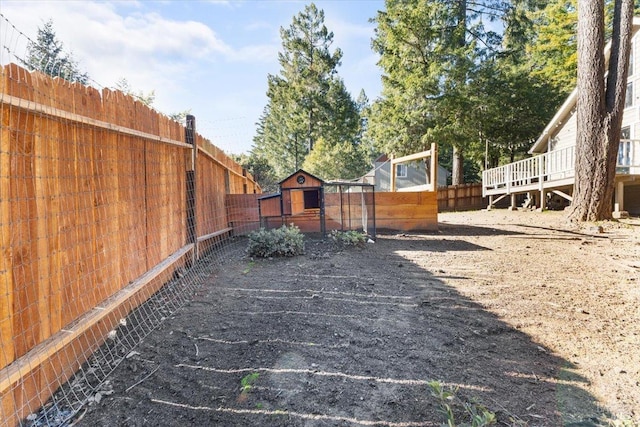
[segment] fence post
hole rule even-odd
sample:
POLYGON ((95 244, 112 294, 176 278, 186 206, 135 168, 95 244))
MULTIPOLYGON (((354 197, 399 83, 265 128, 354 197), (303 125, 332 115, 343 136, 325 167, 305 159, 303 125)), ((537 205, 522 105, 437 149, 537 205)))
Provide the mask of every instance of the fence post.
POLYGON ((196 207, 197 184, 196 181, 197 177, 196 173, 197 165, 197 147, 195 127, 195 117, 192 115, 186 115, 185 139, 186 143, 192 145, 191 158, 191 163, 187 162, 186 181, 186 195, 187 243, 193 244, 193 255, 192 262, 195 263, 199 256, 198 251, 196 207))
POLYGON ((431 143, 431 155, 430 160, 431 178, 430 176, 431 184, 431 191, 437 191, 438 185, 438 152, 436 143, 431 143))
POLYGON ((547 154, 542 154, 544 155, 538 156, 538 176, 539 188, 540 192, 542 192, 544 188, 544 182, 545 166, 548 156, 547 154))
POLYGON ((396 166, 394 162, 394 156, 393 154, 389 156, 390 158, 390 187, 389 191, 391 192, 395 192, 396 191, 395 186, 396 188, 396 166))

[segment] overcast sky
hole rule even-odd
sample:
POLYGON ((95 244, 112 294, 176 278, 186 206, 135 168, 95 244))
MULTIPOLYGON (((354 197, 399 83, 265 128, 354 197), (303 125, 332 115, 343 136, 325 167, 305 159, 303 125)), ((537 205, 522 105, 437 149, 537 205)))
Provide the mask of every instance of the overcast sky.
MULTIPOLYGON (((254 0, 222 1, 207 0, 157 1, 56 1, 0 0, 0 12, 22 33, 35 41, 38 28, 51 19, 58 38, 95 82, 104 87, 113 87, 120 78, 126 78, 133 89, 156 93, 155 108, 167 114, 189 110, 195 115, 197 131, 230 154, 250 151, 256 123, 266 103, 267 74, 278 74, 277 54, 281 48, 279 29, 290 25, 293 17, 310 2, 296 1, 254 0)), ((371 50, 370 44, 375 25, 368 22, 384 5, 384 0, 334 0, 315 2, 316 6, 325 11, 325 24, 334 34, 334 46, 343 50, 343 60, 338 72, 355 99, 363 88, 371 100, 379 96, 381 85, 377 57, 371 50)), ((0 19, 3 46, 14 43, 6 38, 16 32, 0 19)), ((0 57, 5 63, 8 57, 4 52, 0 57)))

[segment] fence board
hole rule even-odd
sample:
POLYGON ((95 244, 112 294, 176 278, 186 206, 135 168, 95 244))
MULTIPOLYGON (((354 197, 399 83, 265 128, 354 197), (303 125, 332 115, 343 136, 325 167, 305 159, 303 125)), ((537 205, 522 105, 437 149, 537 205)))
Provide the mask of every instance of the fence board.
POLYGON ((38 287, 31 284, 38 284, 37 275, 38 268, 37 257, 37 209, 35 203, 35 184, 33 166, 31 159, 34 155, 34 140, 33 135, 34 117, 20 113, 10 125, 14 129, 20 129, 12 133, 10 140, 11 165, 9 172, 12 182, 9 199, 11 204, 10 232, 11 236, 11 255, 14 273, 13 284, 15 294, 14 307, 14 330, 21 333, 15 337, 15 349, 17 358, 22 355, 39 342, 40 324, 38 317, 38 287))
MULTIPOLYGON (((2 349, 0 353, 0 367, 5 366, 15 359, 15 349, 13 340, 12 309, 14 304, 13 273, 10 248, 11 244, 11 203, 0 202, 0 237, 3 249, 0 253, 0 297, 0 333, 0 345, 2 349)), ((9 170, 11 162, 10 151, 10 133, 9 129, 10 120, 9 109, 0 106, 1 119, 0 134, 0 198, 3 202, 9 199, 11 183, 9 170)))
POLYGON ((210 234, 228 227, 228 222, 225 209, 215 208, 225 206, 225 200, 227 192, 225 181, 226 171, 219 160, 206 155, 202 155, 198 157, 197 198, 199 202, 197 205, 197 221, 199 225, 198 232, 199 236, 210 234))
POLYGON ((482 184, 478 183, 479 184, 466 184, 454 186, 442 187, 438 188, 438 204, 440 212, 479 209, 486 207, 487 203, 486 199, 482 195, 482 184))
POLYGON ((383 192, 375 194, 376 212, 376 229, 389 229, 403 231, 436 230, 438 226, 437 221, 437 196, 436 192, 383 192))
MULTIPOLYGON (((404 231, 436 230, 438 209, 437 204, 437 196, 435 192, 387 192, 383 193, 375 193, 375 208, 376 228, 404 231)), ((362 223, 362 208, 361 203, 350 205, 348 193, 343 194, 342 201, 339 194, 329 193, 325 195, 325 218, 327 230, 340 229, 344 222, 352 221, 352 225, 362 223), (342 217, 340 210, 342 205, 342 217)), ((254 224, 259 222, 258 213, 258 203, 256 195, 248 195, 244 198, 235 195, 229 199, 228 205, 229 217, 234 224, 254 224)), ((294 223, 300 227, 302 231, 311 232, 320 232, 319 212, 291 217, 287 216, 285 223, 294 223)), ((269 218, 269 228, 282 225, 282 218, 269 218)), ((279 204, 281 199, 275 198, 269 202, 279 204)), ((283 204, 289 204, 286 199, 283 204)), ((284 192, 285 197, 289 192, 284 192)), ((263 203, 263 209, 267 206, 263 203)), ((261 214, 266 217, 265 212, 261 214)))

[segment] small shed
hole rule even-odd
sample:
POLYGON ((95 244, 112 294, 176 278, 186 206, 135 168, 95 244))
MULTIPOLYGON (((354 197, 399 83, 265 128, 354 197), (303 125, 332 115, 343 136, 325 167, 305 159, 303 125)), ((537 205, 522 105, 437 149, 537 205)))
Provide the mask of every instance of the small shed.
POLYGON ((268 228, 294 222, 303 232, 325 232, 324 225, 323 189, 324 181, 304 170, 300 169, 279 182, 279 193, 265 196, 258 199, 259 207, 260 222, 262 227, 268 228))
POLYGON ((304 232, 320 232, 324 234, 327 230, 327 225, 332 229, 348 230, 357 229, 366 232, 372 231, 375 236, 375 200, 373 196, 374 186, 370 184, 360 183, 327 183, 321 179, 301 169, 282 180, 279 184, 279 193, 263 196, 258 199, 258 208, 261 227, 268 228, 279 227, 286 224, 294 224, 304 232))

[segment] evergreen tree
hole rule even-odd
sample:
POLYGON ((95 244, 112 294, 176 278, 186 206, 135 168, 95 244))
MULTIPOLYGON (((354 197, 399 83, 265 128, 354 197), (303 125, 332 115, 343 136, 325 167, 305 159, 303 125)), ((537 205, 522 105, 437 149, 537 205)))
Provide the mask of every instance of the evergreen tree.
POLYGON ((331 50, 333 35, 324 24, 324 13, 312 3, 294 17, 291 25, 288 29, 281 28, 282 50, 279 54, 280 71, 278 75, 268 75, 268 102, 258 123, 258 131, 254 139, 254 151, 268 160, 279 177, 284 177, 301 167, 308 153, 314 150, 316 141, 321 137, 331 146, 347 141, 356 141, 360 124, 357 107, 336 71, 343 54, 340 49, 331 50))
MULTIPOLYGON (((468 159, 483 169, 495 167, 501 164, 515 161, 529 156, 528 151, 563 100, 563 96, 553 84, 538 76, 531 74, 525 63, 520 62, 521 58, 513 56, 497 58, 484 62, 470 85, 469 106, 470 129, 475 129, 476 136, 471 135, 465 147, 468 159)), ((470 162, 465 162, 465 178, 473 178, 472 174, 467 173, 467 167, 474 169, 470 162)))
POLYGON ((276 192, 278 189, 278 184, 273 170, 266 159, 251 151, 249 154, 231 155, 232 159, 246 170, 250 172, 254 179, 260 186, 264 193, 276 192))
POLYGON ((576 221, 597 221, 611 218, 616 169, 625 99, 629 58, 631 46, 634 5, 633 0, 615 0, 614 7, 610 57, 607 67, 604 52, 605 38, 604 15, 604 5, 599 2, 578 2, 578 33, 577 122, 575 180, 573 200, 569 214, 570 219, 576 221))
POLYGON ((62 44, 57 38, 53 27, 53 23, 50 19, 43 27, 38 29, 37 40, 28 44, 26 59, 21 62, 30 70, 37 70, 54 77, 59 77, 71 82, 76 82, 87 85, 90 78, 86 72, 81 72, 77 62, 70 53, 66 53, 62 44))
POLYGON ((383 71, 383 97, 372 107, 369 128, 380 149, 390 154, 401 155, 428 149, 432 142, 438 143, 442 154, 450 153, 453 183, 458 184, 464 181, 464 151, 470 151, 478 157, 480 130, 489 110, 486 106, 491 103, 491 81, 486 80, 486 69, 494 66, 493 62, 517 53, 526 40, 527 25, 525 7, 519 2, 510 3, 488 0, 469 3, 465 0, 387 0, 385 11, 379 12, 375 19, 377 26, 373 47, 381 56, 379 63, 383 71), (486 28, 483 22, 501 20, 506 26, 504 40, 499 34, 486 28), (486 90, 478 91, 478 84, 484 84, 486 90), (485 98, 478 97, 484 92, 485 98))
POLYGON ((548 2, 545 8, 532 13, 535 37, 526 48, 529 55, 529 62, 534 76, 542 78, 551 83, 566 97, 576 86, 577 54, 576 32, 577 24, 577 0, 555 0, 548 2))
POLYGON ((308 155, 303 164, 303 168, 307 171, 325 180, 336 180, 334 179, 349 180, 359 178, 369 170, 371 165, 365 152, 361 149, 359 145, 349 141, 345 141, 341 143, 330 144, 322 138, 319 138, 313 151, 308 155))
POLYGON ((146 94, 140 90, 137 91, 132 88, 130 84, 126 78, 122 77, 116 83, 116 89, 120 91, 137 99, 137 100, 150 107, 152 107, 155 100, 155 90, 152 90, 146 94))

